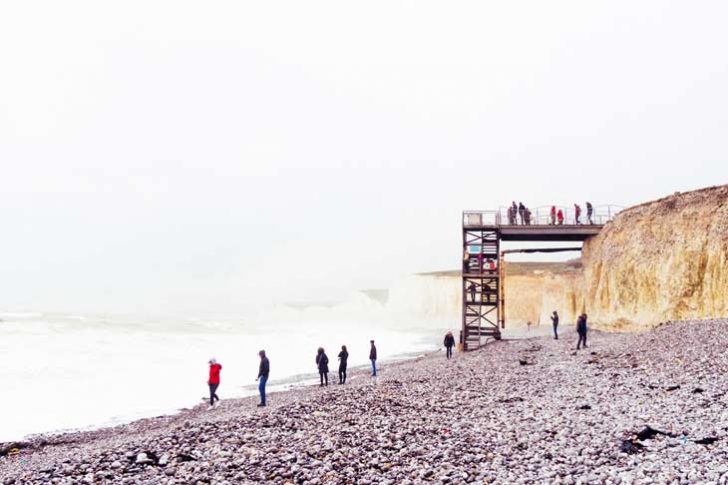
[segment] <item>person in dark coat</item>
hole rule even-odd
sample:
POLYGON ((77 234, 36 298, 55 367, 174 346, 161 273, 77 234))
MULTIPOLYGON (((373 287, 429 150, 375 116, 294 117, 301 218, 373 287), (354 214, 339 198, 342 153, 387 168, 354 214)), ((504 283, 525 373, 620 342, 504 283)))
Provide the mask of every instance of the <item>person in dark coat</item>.
POLYGON ((558 339, 558 332, 559 316, 556 310, 554 310, 552 315, 551 317, 553 329, 554 337, 554 339, 558 339))
POLYGON ((341 351, 338 355, 339 363, 339 367, 338 371, 339 377, 339 384, 345 384, 347 373, 347 369, 348 353, 346 345, 342 345, 341 351))
POLYGON ((468 290, 470 294, 471 298, 471 302, 474 303, 476 302, 476 284, 473 282, 471 282, 468 287, 468 290))
POLYGON ((526 208, 522 202, 519 202, 518 209, 518 213, 520 217, 521 223, 523 225, 525 225, 525 214, 526 208))
POLYGON ((586 203, 587 215, 587 219, 589 224, 594 224, 593 219, 593 207, 591 203, 587 201, 586 203))
POLYGON ((445 337, 444 340, 444 345, 446 349, 446 358, 449 359, 452 357, 452 349, 455 344, 455 340, 453 335, 452 332, 448 332, 445 337))
POLYGON ((269 360, 266 356, 265 350, 261 350, 259 353, 260 359, 259 373, 257 379, 259 383, 260 402, 257 407, 262 407, 266 406, 266 392, 265 390, 267 381, 269 376, 270 368, 269 360))
POLYGON ((587 348, 587 333, 588 329, 587 324, 587 314, 583 314, 578 317, 577 323, 577 331, 579 338, 577 346, 577 350, 581 349, 580 348, 582 343, 583 343, 584 348, 587 348))
POLYGON ((329 360, 325 353, 323 348, 319 346, 316 358, 316 362, 320 376, 320 386, 328 385, 328 374, 329 370, 328 365, 329 360))
POLYGON ((376 377, 377 373, 376 363, 377 357, 377 351, 374 340, 371 340, 370 343, 371 344, 369 358, 371 362, 372 368, 372 377, 376 377))

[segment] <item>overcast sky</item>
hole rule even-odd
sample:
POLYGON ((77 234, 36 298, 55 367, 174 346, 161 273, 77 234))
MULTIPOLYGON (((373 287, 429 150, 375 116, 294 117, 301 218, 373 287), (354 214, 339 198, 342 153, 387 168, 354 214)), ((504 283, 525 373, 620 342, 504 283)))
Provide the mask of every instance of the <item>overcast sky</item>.
POLYGON ((0 309, 136 312, 242 311, 246 306, 277 301, 337 300, 356 288, 382 287, 408 273, 457 268, 460 257, 460 211, 493 208, 515 199, 533 206, 580 201, 626 206, 670 193, 728 182, 728 5, 724 2, 612 1, 534 2, 185 2, 177 0, 152 2, 4 2, 0 8, 0 309))

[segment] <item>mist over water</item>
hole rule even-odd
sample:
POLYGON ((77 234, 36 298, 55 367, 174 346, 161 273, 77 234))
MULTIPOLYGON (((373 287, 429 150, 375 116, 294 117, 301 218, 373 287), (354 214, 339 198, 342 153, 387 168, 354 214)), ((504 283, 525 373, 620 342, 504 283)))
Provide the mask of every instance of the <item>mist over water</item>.
POLYGON ((257 351, 265 348, 271 361, 271 389, 281 388, 316 377, 315 352, 322 345, 328 353, 333 378, 338 365, 336 356, 344 343, 350 352, 349 367, 368 365, 369 339, 376 340, 380 361, 386 373, 386 362, 439 349, 444 331, 458 329, 457 311, 459 296, 451 281, 413 276, 393 286, 387 302, 359 291, 341 304, 331 306, 277 307, 255 315, 206 318, 189 318, 0 312, 0 380, 5 398, 0 404, 0 441, 19 439, 32 434, 119 424, 138 418, 170 413, 199 404, 207 394, 208 359, 215 356, 223 366, 222 383, 218 392, 222 399, 256 394, 255 380, 259 362, 257 351))

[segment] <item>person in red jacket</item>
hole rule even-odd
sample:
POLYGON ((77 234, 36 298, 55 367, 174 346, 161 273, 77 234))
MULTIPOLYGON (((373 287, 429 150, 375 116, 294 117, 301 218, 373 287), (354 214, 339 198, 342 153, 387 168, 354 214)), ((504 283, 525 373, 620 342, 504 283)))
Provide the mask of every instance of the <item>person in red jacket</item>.
POLYGON ((210 407, 214 406, 215 400, 219 401, 220 400, 216 393, 216 391, 220 383, 220 373, 222 366, 217 362, 215 358, 211 358, 209 361, 209 377, 208 382, 210 394, 210 407))
POLYGON ((558 224, 561 225, 563 225, 564 221, 564 214, 562 210, 560 208, 557 213, 558 224))

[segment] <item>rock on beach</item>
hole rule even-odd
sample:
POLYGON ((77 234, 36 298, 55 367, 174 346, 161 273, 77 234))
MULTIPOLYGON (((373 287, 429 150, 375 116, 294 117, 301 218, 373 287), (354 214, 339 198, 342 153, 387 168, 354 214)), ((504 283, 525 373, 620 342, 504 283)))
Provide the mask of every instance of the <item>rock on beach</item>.
POLYGON ((253 398, 227 400, 211 411, 202 405, 174 416, 147 419, 126 425, 90 432, 42 437, 25 443, 18 453, 0 455, 0 484, 83 483, 158 484, 217 483, 368 484, 467 483, 680 483, 728 483, 728 320, 669 323, 641 334, 590 333, 589 348, 575 353, 576 337, 566 334, 560 339, 503 340, 447 361, 442 351, 410 361, 384 366, 375 381, 363 370, 354 371, 347 386, 309 387, 271 394, 269 408, 256 409, 253 398), (529 365, 520 365, 526 354, 529 365))

